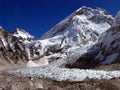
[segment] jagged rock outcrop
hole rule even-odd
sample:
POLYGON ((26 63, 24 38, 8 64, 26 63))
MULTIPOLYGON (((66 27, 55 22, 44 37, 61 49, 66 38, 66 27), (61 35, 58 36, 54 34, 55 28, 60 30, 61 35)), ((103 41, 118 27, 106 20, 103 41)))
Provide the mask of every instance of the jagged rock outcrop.
POLYGON ((9 64, 16 65, 14 64, 24 63, 28 61, 29 59, 28 54, 29 56, 29 53, 27 49, 28 49, 24 43, 17 37, 16 37, 12 34, 5 31, 4 29, 0 28, 0 58, 1 62, 0 60, 1 63, 3 59, 3 62, 7 63, 5 64, 9 64))

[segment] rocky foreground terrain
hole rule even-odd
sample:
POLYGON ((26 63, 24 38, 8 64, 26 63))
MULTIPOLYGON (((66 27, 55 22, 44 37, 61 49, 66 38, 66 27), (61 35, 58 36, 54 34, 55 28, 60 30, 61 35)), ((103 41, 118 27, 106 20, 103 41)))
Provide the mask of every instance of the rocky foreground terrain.
MULTIPOLYGON (((10 74, 3 71, 4 72, 0 72, 0 90, 120 90, 120 78, 113 78, 108 80, 104 79, 99 80, 97 79, 91 79, 83 81, 78 81, 74 82, 70 81, 57 81, 50 79, 44 79, 36 77, 25 76, 10 74)), ((119 64, 103 65, 102 65, 96 68, 93 69, 98 70, 120 70, 120 64, 118 63, 119 64)))
POLYGON ((12 75, 5 73, 0 73, 0 90, 120 90, 120 78, 115 78, 108 80, 100 80, 94 79, 85 81, 77 82, 59 81, 61 82, 46 79, 42 79, 34 77, 35 78, 28 77, 24 77, 20 76, 12 75))

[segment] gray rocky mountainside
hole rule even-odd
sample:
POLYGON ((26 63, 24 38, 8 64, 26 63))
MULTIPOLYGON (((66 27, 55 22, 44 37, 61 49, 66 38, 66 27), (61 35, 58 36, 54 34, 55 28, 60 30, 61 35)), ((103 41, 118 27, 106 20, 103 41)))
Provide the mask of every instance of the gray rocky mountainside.
MULTIPOLYGON (((120 57, 120 12, 118 12, 117 15, 116 15, 111 28, 107 30, 105 35, 101 38, 99 40, 97 44, 100 50, 99 51, 97 54, 87 53, 80 58, 76 61, 74 63, 70 63, 66 64, 66 67, 73 68, 92 68, 97 65, 98 66, 103 65, 107 65, 117 63, 119 64, 116 66, 119 66, 113 69, 119 69, 120 57), (92 61, 90 60, 93 59, 92 61)), ((114 67, 114 66, 115 65, 111 66, 114 67)))
MULTIPOLYGON (((17 65, 17 66, 21 65, 19 66, 24 66, 24 63, 28 61, 29 60, 28 56, 29 52, 28 54, 29 48, 24 44, 25 38, 27 41, 27 38, 18 37, 14 36, 15 34, 10 33, 6 32, 3 28, 0 28, 0 65, 1 69, 4 69, 9 67, 10 64, 11 67, 17 65)), ((33 37, 30 38, 33 39, 33 37)))
MULTIPOLYGON (((96 55, 98 56, 95 59, 95 61, 100 63, 97 64, 105 64, 107 63, 102 63, 98 60, 102 57, 99 57, 98 52, 99 54, 104 51, 103 50, 107 53, 107 49, 104 50, 104 44, 100 43, 98 43, 98 40, 102 38, 107 36, 106 33, 111 31, 110 28, 113 28, 113 24, 114 18, 109 14, 108 14, 106 10, 100 8, 94 9, 87 7, 84 6, 74 12, 59 23, 46 33, 42 36, 40 40, 36 40, 33 36, 21 29, 17 28, 15 32, 10 33, 5 31, 4 29, 0 28, 0 63, 0 67, 8 66, 8 64, 18 66, 24 67, 28 66, 29 67, 45 65, 64 57, 69 57, 69 60, 62 63, 60 64, 63 64, 69 61, 75 62, 76 60, 80 58, 82 54, 86 54, 91 56, 93 59, 95 54, 96 55), (76 53, 78 55, 75 57, 76 53)), ((108 59, 104 59, 100 60, 103 61, 108 59)), ((114 34, 115 31, 112 30, 114 34)), ((90 63, 94 60, 90 61, 90 63)), ((117 42, 116 39, 115 42, 117 42)))

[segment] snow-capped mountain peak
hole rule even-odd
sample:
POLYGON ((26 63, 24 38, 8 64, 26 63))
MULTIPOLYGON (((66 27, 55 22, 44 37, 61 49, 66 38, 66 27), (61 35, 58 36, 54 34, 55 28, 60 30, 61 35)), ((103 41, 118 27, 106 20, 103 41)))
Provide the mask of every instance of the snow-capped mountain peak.
POLYGON ((41 39, 47 39, 55 37, 59 37, 58 36, 62 38, 63 36, 66 42, 70 44, 75 45, 84 46, 82 45, 90 44, 97 41, 100 35, 105 32, 110 28, 111 28, 112 23, 114 18, 110 15, 103 9, 97 8, 98 9, 94 9, 87 7, 83 6, 85 7, 82 7, 74 12, 69 16, 63 20, 55 26, 41 37, 41 39))
POLYGON ((17 37, 21 39, 30 41, 30 40, 34 39, 34 36, 31 35, 24 30, 20 28, 15 28, 17 29, 13 32, 13 36, 17 37))
POLYGON ((41 60, 45 60, 44 58, 46 57, 49 62, 50 60, 50 58, 61 58, 61 56, 66 56, 66 52, 68 56, 75 55, 76 53, 80 55, 78 55, 80 58, 81 53, 87 52, 89 48, 96 44, 101 35, 107 31, 107 30, 111 28, 114 18, 103 9, 100 8, 94 9, 87 7, 84 6, 74 12, 69 16, 63 20, 51 29, 41 37, 41 40, 36 41, 32 44, 33 48, 32 46, 33 51, 31 50, 33 59, 36 58, 41 60))
POLYGON ((69 28, 73 28, 74 29, 73 31, 75 32, 78 30, 79 32, 82 28, 83 30, 84 25, 87 24, 87 27, 84 27, 90 30, 91 28, 93 31, 97 31, 96 32, 101 34, 102 33, 106 31, 106 29, 110 28, 111 25, 114 18, 110 15, 103 9, 97 8, 98 9, 94 9, 87 7, 83 6, 85 7, 82 7, 74 12, 69 16, 63 20, 54 27, 49 31, 42 36, 42 39, 53 37, 57 35, 63 34, 64 33, 69 30, 69 32, 73 30, 70 30, 69 28), (104 30, 104 26, 106 26, 106 27, 104 30))

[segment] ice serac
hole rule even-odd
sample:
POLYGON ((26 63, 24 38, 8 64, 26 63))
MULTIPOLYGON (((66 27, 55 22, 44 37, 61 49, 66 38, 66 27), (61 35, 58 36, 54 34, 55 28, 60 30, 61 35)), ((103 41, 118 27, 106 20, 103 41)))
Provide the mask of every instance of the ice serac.
POLYGON ((111 29, 110 27, 110 31, 109 29, 107 33, 100 41, 99 44, 100 48, 100 52, 99 53, 96 57, 96 62, 98 59, 98 61, 102 63, 100 64, 109 64, 117 62, 120 62, 120 12, 118 12, 118 13, 115 17, 114 23, 113 24, 111 29))
MULTIPOLYGON (((70 54, 68 53, 82 52, 83 50, 83 49, 87 51, 88 48, 94 45, 95 45, 98 40, 98 38, 110 28, 111 28, 112 23, 114 18, 110 15, 103 9, 100 8, 94 9, 87 7, 84 6, 72 13, 71 15, 67 17, 55 26, 41 37, 41 40, 37 41, 34 46, 34 56, 41 56, 41 57, 45 56, 49 56, 58 53, 56 54, 61 54, 62 52, 62 55, 66 53, 67 53, 68 57, 70 54)), ((57 58, 60 55, 56 55, 57 58)))

